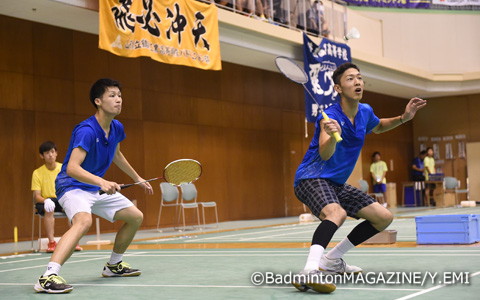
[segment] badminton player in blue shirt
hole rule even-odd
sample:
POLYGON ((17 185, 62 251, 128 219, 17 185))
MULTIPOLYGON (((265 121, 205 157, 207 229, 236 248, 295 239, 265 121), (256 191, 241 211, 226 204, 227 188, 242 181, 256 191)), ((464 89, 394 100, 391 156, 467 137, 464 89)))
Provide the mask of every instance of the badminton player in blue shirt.
MULTIPOLYGON (((400 125, 413 119, 417 111, 426 105, 426 101, 419 98, 411 98, 402 114, 396 117, 379 119, 368 104, 361 103, 364 89, 364 83, 359 68, 351 63, 345 63, 338 67, 333 74, 334 87, 341 97, 341 101, 324 110, 331 120, 325 120, 320 113, 316 123, 316 130, 305 156, 296 173, 294 185, 295 193, 299 200, 309 207, 313 214, 322 220, 313 235, 312 242, 306 264, 301 274, 308 275, 315 275, 322 271, 338 273, 357 273, 363 271, 359 267, 348 265, 342 258, 347 251, 360 244, 384 229, 392 222, 393 217, 389 210, 382 206, 371 197, 346 183, 353 170, 365 140, 365 135, 372 132, 379 134, 391 130, 400 125), (336 231, 343 223, 347 216, 364 220, 353 229, 350 234, 325 255, 325 249, 336 231), (338 143, 332 135, 337 131, 344 140, 338 143)), ((331 292, 335 289, 335 285, 318 284, 308 280, 295 281, 293 286, 302 291, 312 289, 318 292, 331 292)))
MULTIPOLYGON (((92 223, 92 213, 104 218, 112 222, 120 220, 125 222, 116 235, 115 241, 110 259, 103 268, 102 277, 109 277, 137 276, 141 274, 140 270, 131 268, 128 264, 122 261, 123 254, 131 242, 143 219, 143 214, 126 197, 119 193, 120 187, 118 183, 104 179, 104 174, 113 162, 125 173, 136 182, 144 181, 127 161, 120 149, 120 143, 125 137, 124 126, 114 118, 121 113, 122 105, 121 85, 112 79, 100 79, 91 86, 90 95, 90 101, 97 110, 95 114, 79 124, 74 128, 67 153, 61 170, 56 179, 56 193, 60 203, 72 224, 71 228, 62 236, 48 264, 47 269, 34 286, 35 292, 58 293, 67 293, 72 291, 73 287, 67 284, 63 278, 59 276, 60 268, 70 256, 82 236, 87 233, 92 223), (105 191, 103 195, 98 194, 100 190, 105 191)), ((141 185, 149 195, 154 193, 150 183, 142 183, 141 185)))

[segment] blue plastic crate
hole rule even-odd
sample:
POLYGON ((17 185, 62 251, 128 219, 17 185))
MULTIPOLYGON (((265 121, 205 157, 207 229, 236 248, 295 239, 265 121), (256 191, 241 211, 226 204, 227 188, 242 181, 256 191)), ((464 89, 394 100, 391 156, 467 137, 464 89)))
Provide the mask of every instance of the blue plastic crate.
POLYGON ((480 225, 479 223, 480 215, 470 214, 466 214, 462 215, 443 215, 421 216, 415 218, 416 224, 417 244, 471 244, 480 241, 480 225))

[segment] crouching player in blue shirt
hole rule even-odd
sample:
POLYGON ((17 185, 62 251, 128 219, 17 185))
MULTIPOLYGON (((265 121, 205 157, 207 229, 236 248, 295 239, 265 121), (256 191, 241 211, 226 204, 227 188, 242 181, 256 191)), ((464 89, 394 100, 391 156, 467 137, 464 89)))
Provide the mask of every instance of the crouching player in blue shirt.
MULTIPOLYGON (((90 101, 97 110, 95 114, 79 124, 74 128, 67 153, 61 170, 56 179, 56 193, 60 203, 72 224, 71 228, 63 235, 50 259, 46 271, 39 279, 34 288, 36 292, 57 293, 67 293, 72 291, 73 287, 67 284, 63 278, 59 276, 60 268, 70 256, 82 236, 87 233, 92 223, 92 213, 112 222, 120 220, 125 222, 116 235, 113 251, 110 259, 103 268, 102 276, 107 277, 137 276, 141 274, 140 270, 131 268, 128 264, 122 261, 122 257, 133 238, 143 219, 143 214, 126 197, 119 193, 120 185, 115 182, 106 180, 102 177, 113 162, 135 182, 144 181, 128 162, 120 150, 120 143, 125 137, 124 126, 114 118, 121 113, 122 105, 121 87, 118 82, 110 79, 100 79, 92 85, 90 92, 90 101), (99 190, 106 192, 100 196, 99 190)), ((153 189, 149 183, 140 184, 148 194, 153 194, 153 189)))
POLYGON ((345 63, 338 67, 333 74, 334 87, 341 97, 341 101, 324 110, 331 120, 326 122, 320 113, 316 122, 316 130, 308 150, 296 173, 294 187, 297 198, 310 208, 311 212, 322 220, 314 233, 306 264, 299 277, 304 279, 294 281, 293 286, 302 291, 312 289, 318 292, 329 293, 335 291, 335 285, 319 282, 312 278, 322 272, 345 273, 357 273, 363 271, 359 267, 348 265, 342 258, 346 252, 388 227, 394 217, 390 212, 371 197, 346 183, 353 170, 365 140, 365 135, 371 132, 383 133, 413 119, 417 111, 426 105, 426 100, 413 98, 409 101, 403 114, 396 117, 379 119, 368 104, 360 103, 364 89, 364 83, 358 67, 351 63, 345 63), (349 235, 325 255, 325 249, 336 231, 343 223, 347 216, 365 219, 352 230, 349 235), (344 140, 338 143, 332 135, 337 131, 344 140))

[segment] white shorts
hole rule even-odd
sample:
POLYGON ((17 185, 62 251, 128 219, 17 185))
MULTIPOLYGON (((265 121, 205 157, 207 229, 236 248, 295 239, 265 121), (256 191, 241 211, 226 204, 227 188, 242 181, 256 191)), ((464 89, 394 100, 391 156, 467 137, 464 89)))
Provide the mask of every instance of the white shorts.
POLYGON ((82 212, 92 213, 113 223, 115 214, 119 210, 133 206, 133 203, 123 195, 118 192, 112 195, 103 194, 101 195, 97 192, 90 192, 78 189, 74 189, 66 192, 58 201, 63 208, 70 222, 77 213, 82 212))

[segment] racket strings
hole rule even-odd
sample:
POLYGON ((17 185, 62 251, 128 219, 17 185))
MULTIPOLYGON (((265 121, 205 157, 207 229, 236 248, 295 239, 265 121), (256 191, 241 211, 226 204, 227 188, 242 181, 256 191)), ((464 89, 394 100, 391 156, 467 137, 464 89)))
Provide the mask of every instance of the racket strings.
POLYGON ((189 183, 194 181, 200 177, 201 173, 201 166, 198 162, 191 160, 181 161, 175 162, 166 167, 164 173, 164 179, 168 182, 177 186, 183 183, 189 183))
POLYGON ((301 84, 308 82, 308 77, 304 70, 293 61, 290 59, 286 57, 278 57, 274 60, 278 68, 285 76, 291 80, 301 84))

